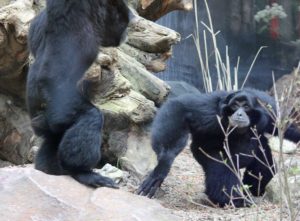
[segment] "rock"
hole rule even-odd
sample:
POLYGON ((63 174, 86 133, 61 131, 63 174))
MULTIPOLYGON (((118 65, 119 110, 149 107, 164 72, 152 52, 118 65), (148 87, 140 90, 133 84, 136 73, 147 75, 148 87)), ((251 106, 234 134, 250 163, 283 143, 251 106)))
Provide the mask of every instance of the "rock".
POLYGON ((157 158, 152 148, 150 138, 149 124, 148 127, 130 126, 130 128, 122 131, 111 131, 108 135, 107 141, 108 147, 104 146, 103 151, 104 158, 109 160, 107 162, 117 163, 122 170, 128 171, 139 179, 140 179, 156 166, 157 162, 157 158))
MULTIPOLYGON (((300 182, 300 159, 290 158, 283 163, 286 168, 288 176, 288 183, 289 189, 292 199, 293 202, 296 202, 300 200, 300 188, 299 190, 300 182)), ((280 193, 283 189, 282 185, 281 187, 280 185, 279 178, 284 179, 282 178, 283 174, 281 173, 277 173, 266 187, 266 197, 273 203, 280 203, 281 199, 280 198, 280 193)), ((283 179, 282 182, 283 184, 283 179)))
POLYGON ((180 221, 179 217, 172 214, 170 210, 163 208, 158 202, 120 190, 105 188, 92 189, 82 185, 77 182, 69 176, 51 176, 30 168, 22 168, 14 167, 12 168, 4 168, 0 169, 0 178, 1 182, 0 191, 0 216, 3 221, 43 220, 70 221, 90 221, 94 220, 117 221, 133 221, 137 220, 150 221, 180 221))
MULTIPOLYGON (((291 141, 284 139, 283 142, 282 148, 282 152, 286 154, 290 154, 295 153, 295 152, 297 149, 297 144, 291 141)), ((280 152, 280 141, 278 137, 276 136, 267 135, 268 139, 268 142, 270 146, 273 151, 280 152)))
POLYGON ((100 169, 98 169, 94 170, 104 176, 111 178, 115 183, 120 183, 120 182, 123 178, 124 175, 122 170, 121 170, 116 167, 112 166, 112 165, 107 163, 100 169))
POLYGON ((7 161, 0 160, 0 168, 7 167, 15 165, 7 161))
MULTIPOLYGON (((280 174, 276 174, 269 184, 267 185, 266 190, 266 196, 270 202, 271 201, 273 203, 277 203, 277 204, 281 202, 280 195, 280 191, 284 190, 282 189, 284 188, 280 186, 279 178, 280 174)), ((300 175, 296 175, 298 176, 292 176, 288 177, 289 189, 292 198, 295 202, 299 200, 300 198, 300 192, 299 188, 300 184, 300 175)))
POLYGON ((150 139, 150 132, 146 129, 141 130, 137 128, 132 128, 128 135, 127 144, 127 150, 125 154, 119 159, 121 167, 127 170, 132 172, 140 178, 144 177, 145 175, 157 165, 157 158, 155 152, 153 151, 150 139))
MULTIPOLYGON (((276 81, 276 90, 280 101, 282 106, 286 107, 282 114, 284 116, 290 116, 292 111, 294 118, 292 119, 295 124, 300 128, 300 102, 299 98, 300 94, 300 73, 293 72, 293 73, 282 76, 281 78, 276 81), (288 91, 291 90, 290 95, 289 95, 288 91)), ((270 95, 274 96, 275 92, 274 88, 273 87, 270 91, 270 95)))

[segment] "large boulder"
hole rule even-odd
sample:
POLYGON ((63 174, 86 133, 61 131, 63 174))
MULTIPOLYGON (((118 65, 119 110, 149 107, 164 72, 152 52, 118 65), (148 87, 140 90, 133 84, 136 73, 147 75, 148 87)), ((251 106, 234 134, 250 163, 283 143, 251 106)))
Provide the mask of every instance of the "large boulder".
POLYGON ((92 189, 78 183, 68 176, 50 176, 31 168, 11 167, 13 168, 4 168, 0 169, 0 178, 1 182, 0 187, 0 216, 3 221, 43 220, 70 221, 88 221, 92 220, 115 221, 132 221, 136 220, 151 221, 173 221, 180 220, 177 216, 173 215, 170 210, 163 208, 158 202, 120 190, 105 188, 92 189))
POLYGON ((266 189, 266 197, 273 203, 279 203, 283 201, 280 198, 280 194, 281 190, 284 196, 284 190, 288 188, 293 204, 297 204, 300 200, 300 188, 299 190, 300 182, 300 160, 297 158, 292 157, 285 160, 284 165, 285 168, 287 173, 287 183, 288 187, 284 185, 284 174, 281 172, 277 173, 267 186, 266 189))
POLYGON ((300 102, 299 98, 300 94, 300 72, 296 73, 296 71, 293 72, 293 73, 282 76, 281 78, 277 80, 275 85, 277 90, 273 87, 270 92, 271 95, 274 96, 276 91, 281 105, 285 109, 283 114, 286 116, 287 115, 292 115, 289 113, 293 113, 292 116, 293 116, 293 120, 297 125, 300 129, 300 117, 299 113, 300 109, 300 102))

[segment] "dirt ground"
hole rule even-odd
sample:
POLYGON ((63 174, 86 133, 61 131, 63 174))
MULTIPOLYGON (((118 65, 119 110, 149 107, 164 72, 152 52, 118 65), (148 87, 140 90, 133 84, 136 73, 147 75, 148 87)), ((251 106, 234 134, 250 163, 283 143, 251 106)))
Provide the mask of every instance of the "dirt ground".
MULTIPOLYGON (((238 209, 230 208, 214 208, 205 204, 203 199, 205 199, 204 188, 204 174, 199 164, 194 159, 189 149, 187 147, 176 159, 168 176, 155 196, 154 200, 156 200, 167 208, 171 209, 173 213, 183 218, 182 221, 226 221, 275 221, 280 220, 280 205, 273 204, 263 197, 256 198, 257 206, 249 208, 242 208, 238 209)), ((137 182, 130 181, 124 186, 128 191, 133 192, 137 187, 137 182)), ((282 220, 287 220, 287 213, 283 212, 282 215, 282 220)), ((300 149, 296 155, 300 158, 300 149)), ((300 214, 297 220, 300 220, 300 214)))

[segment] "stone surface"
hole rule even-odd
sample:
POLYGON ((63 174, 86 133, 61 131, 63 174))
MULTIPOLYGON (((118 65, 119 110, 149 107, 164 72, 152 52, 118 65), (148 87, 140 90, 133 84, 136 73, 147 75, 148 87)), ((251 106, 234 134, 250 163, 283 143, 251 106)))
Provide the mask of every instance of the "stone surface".
POLYGON ((0 169, 0 216, 2 221, 22 221, 26 220, 43 221, 51 220, 60 221, 128 221, 135 221, 139 220, 148 221, 173 221, 180 220, 177 216, 173 215, 170 210, 164 208, 158 203, 145 197, 137 196, 121 190, 105 188, 92 189, 84 186, 67 176, 51 176, 30 168, 12 167, 14 168, 4 168, 0 169))
MULTIPOLYGON (((280 185, 279 180, 279 174, 276 174, 275 176, 266 188, 266 195, 267 199, 271 201, 273 203, 279 203, 281 202, 280 195, 280 191, 284 190, 283 189, 280 185)), ((292 176, 288 177, 289 189, 293 201, 298 201, 300 198, 300 192, 299 188, 300 184, 300 175, 295 175, 297 176, 292 176)))
MULTIPOLYGON (((290 154, 295 153, 295 152, 297 149, 297 144, 291 141, 284 139, 283 142, 282 148, 282 152, 286 154, 290 154)), ((271 135, 266 137, 268 137, 268 142, 270 146, 273 151, 280 152, 280 141, 278 137, 272 136, 271 135)))
POLYGON ((123 178, 124 174, 122 170, 118 169, 118 168, 111 165, 112 164, 107 163, 100 169, 96 169, 95 171, 100 173, 101 175, 106 176, 110 178, 116 183, 120 183, 123 178))
MULTIPOLYGON (((283 116, 291 115, 292 112, 293 114, 292 120, 300 129, 300 113, 299 115, 300 107, 300 102, 299 98, 300 94, 300 72, 298 72, 298 74, 295 70, 293 73, 282 76, 281 78, 276 81, 276 91, 282 108, 283 116)), ((270 93, 274 97, 275 93, 274 87, 273 87, 270 92, 270 93)))
POLYGON ((127 144, 127 150, 125 154, 120 158, 120 163, 122 167, 126 170, 130 171, 136 175, 140 178, 144 176, 157 165, 157 157, 154 151, 153 151, 150 139, 150 131, 146 129, 141 130, 138 128, 132 128, 128 135, 127 144))
MULTIPOLYGON (((286 169, 288 178, 288 186, 292 200, 292 201, 296 203, 300 200, 300 160, 292 157, 285 160, 284 165, 286 169)), ((277 173, 267 186, 266 189, 266 197, 273 203, 279 203, 281 202, 280 195, 280 191, 283 191, 284 188, 280 185, 280 181, 279 179, 281 178, 283 184, 283 174, 281 173, 277 173)))
POLYGON ((105 162, 116 164, 123 170, 128 171, 133 175, 140 179, 146 175, 151 170, 156 166, 157 162, 157 158, 152 148, 150 140, 150 136, 149 125, 146 125, 142 127, 136 126, 131 126, 127 129, 122 131, 112 131, 106 136, 107 141, 104 141, 109 145, 104 145, 102 150, 103 154, 103 159, 109 159, 105 162))
POLYGON ((7 161, 0 160, 0 168, 5 167, 13 166, 13 164, 7 161))

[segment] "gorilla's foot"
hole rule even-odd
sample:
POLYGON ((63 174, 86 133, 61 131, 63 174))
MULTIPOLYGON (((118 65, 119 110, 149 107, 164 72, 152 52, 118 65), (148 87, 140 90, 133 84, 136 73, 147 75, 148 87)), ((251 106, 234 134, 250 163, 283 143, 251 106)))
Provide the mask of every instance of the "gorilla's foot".
POLYGON ((72 177, 79 182, 85 185, 96 188, 99 187, 108 187, 117 189, 119 188, 115 182, 111 179, 107 177, 101 175, 95 172, 91 171, 89 172, 80 172, 75 174, 71 174, 72 177))

